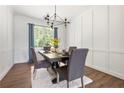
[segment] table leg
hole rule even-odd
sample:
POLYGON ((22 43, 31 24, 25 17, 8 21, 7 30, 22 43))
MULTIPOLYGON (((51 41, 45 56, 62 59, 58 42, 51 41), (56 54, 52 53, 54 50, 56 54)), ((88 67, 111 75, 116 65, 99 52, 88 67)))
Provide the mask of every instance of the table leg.
POLYGON ((57 62, 53 62, 52 65, 53 70, 54 69, 59 67, 59 63, 57 62))
POLYGON ((48 71, 49 73, 52 77, 52 82, 53 84, 57 83, 57 76, 55 70, 55 69, 59 67, 59 66, 58 62, 52 62, 52 66, 48 68, 48 71))

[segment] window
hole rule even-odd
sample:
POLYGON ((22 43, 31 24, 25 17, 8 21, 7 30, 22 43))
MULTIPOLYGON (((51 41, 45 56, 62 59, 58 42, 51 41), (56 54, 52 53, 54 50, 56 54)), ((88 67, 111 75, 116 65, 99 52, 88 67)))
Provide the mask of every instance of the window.
POLYGON ((51 44, 51 41, 54 37, 54 33, 53 29, 46 27, 44 27, 36 25, 34 27, 34 47, 42 47, 48 44, 51 44))

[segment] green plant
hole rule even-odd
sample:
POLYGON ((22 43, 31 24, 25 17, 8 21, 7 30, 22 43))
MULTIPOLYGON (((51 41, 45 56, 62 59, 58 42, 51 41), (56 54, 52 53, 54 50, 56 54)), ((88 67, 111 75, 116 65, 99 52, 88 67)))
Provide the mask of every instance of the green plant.
POLYGON ((38 26, 35 26, 34 29, 34 43, 35 47, 42 47, 47 45, 51 45, 51 41, 53 38, 54 33, 52 29, 50 28, 38 26))

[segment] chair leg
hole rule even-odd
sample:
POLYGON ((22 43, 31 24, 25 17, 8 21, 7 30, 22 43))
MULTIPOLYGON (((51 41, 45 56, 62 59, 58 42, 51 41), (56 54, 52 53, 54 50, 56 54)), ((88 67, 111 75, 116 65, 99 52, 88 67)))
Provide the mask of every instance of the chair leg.
POLYGON ((48 68, 47 66, 47 72, 48 70, 49 66, 48 68))
POLYGON ((60 64, 62 63, 58 62, 59 68, 60 66, 60 64))
POLYGON ((59 83, 59 73, 57 71, 57 83, 59 83))
POLYGON ((69 88, 69 81, 67 81, 67 88, 69 88))
POLYGON ((36 78, 37 70, 38 69, 34 69, 33 74, 33 79, 35 79, 36 78))
POLYGON ((83 80, 83 77, 81 77, 81 80, 82 88, 85 88, 83 80))

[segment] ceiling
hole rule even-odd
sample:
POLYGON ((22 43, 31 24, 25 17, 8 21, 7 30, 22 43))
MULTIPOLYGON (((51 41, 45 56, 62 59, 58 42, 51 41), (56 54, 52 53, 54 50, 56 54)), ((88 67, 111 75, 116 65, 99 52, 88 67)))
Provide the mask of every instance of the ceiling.
MULTIPOLYGON (((37 18, 39 19, 40 17, 40 19, 47 14, 53 15, 53 14, 55 10, 55 6, 39 6, 37 5, 38 6, 30 5, 15 5, 11 6, 15 12, 16 13, 32 17, 37 18)), ((66 18, 64 17, 69 18, 70 18, 74 16, 78 15, 84 11, 89 7, 87 6, 74 6, 70 5, 72 6, 68 5, 70 6, 56 6, 57 7, 57 11, 56 9, 58 15, 63 18, 63 17, 66 18)))

